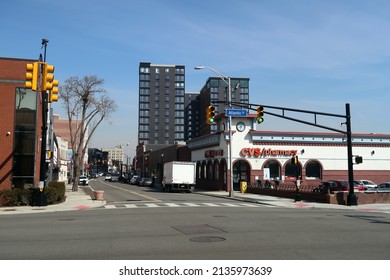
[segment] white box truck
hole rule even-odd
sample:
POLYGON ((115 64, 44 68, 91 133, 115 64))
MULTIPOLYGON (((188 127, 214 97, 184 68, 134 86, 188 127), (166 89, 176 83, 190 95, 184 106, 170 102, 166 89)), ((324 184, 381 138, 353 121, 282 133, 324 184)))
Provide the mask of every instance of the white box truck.
POLYGON ((162 185, 163 191, 167 190, 169 191, 182 190, 190 192, 194 189, 196 181, 196 162, 184 162, 174 161, 172 162, 168 162, 164 164, 162 185))

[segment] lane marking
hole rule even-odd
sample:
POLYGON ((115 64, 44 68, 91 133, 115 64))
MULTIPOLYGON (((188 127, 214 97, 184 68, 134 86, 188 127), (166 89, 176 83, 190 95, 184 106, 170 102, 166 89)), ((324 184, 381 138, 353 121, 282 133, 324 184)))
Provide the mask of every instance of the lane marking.
POLYGON ((132 194, 146 199, 149 201, 160 202, 162 201, 160 200, 147 195, 139 193, 126 189, 121 188, 116 186, 114 186, 103 181, 100 183, 102 183, 113 188, 115 188, 132 194))
POLYGON ((175 203, 163 203, 166 205, 170 207, 181 207, 181 206, 175 203))
POLYGON ((153 208, 157 207, 161 207, 162 206, 152 203, 146 203, 148 204, 144 204, 148 207, 153 208))
POLYGON ((213 203, 200 203, 203 205, 214 207, 219 207, 221 206, 213 203))

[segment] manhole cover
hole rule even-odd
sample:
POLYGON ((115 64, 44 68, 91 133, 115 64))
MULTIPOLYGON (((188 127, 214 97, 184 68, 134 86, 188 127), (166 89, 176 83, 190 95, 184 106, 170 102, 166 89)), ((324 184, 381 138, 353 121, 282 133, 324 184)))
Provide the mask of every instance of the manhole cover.
POLYGON ((64 218, 62 219, 57 220, 61 222, 64 221, 73 221, 76 219, 72 218, 64 218))
POLYGON ((226 239, 222 237, 212 236, 198 236, 200 237, 196 237, 190 238, 190 241, 197 242, 218 242, 225 241, 226 239))

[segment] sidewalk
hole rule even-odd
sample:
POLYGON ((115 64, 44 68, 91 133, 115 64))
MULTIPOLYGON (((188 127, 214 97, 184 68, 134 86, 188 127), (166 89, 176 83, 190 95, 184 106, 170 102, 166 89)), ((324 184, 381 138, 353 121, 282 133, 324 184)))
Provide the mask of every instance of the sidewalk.
POLYGON ((195 191, 195 193, 205 195, 224 198, 265 205, 277 207, 292 208, 307 208, 328 209, 351 210, 355 210, 371 212, 379 212, 383 213, 390 214, 390 204, 363 204, 355 206, 349 206, 343 205, 322 203, 303 201, 294 201, 294 199, 279 197, 269 196, 258 194, 242 193, 236 190, 231 198, 229 192, 219 191, 195 191))
POLYGON ((52 212, 65 211, 78 210, 82 210, 104 206, 107 202, 99 200, 94 200, 92 196, 94 191, 88 186, 80 186, 77 192, 72 192, 72 185, 68 184, 65 191, 66 199, 63 203, 53 205, 41 206, 26 206, 8 207, 4 207, 0 208, 0 215, 11 214, 22 214, 33 213, 52 212))

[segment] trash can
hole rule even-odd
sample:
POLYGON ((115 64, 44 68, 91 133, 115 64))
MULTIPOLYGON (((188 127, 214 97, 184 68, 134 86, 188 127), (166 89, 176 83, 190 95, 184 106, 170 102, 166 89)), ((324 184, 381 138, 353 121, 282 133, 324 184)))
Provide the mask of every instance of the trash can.
POLYGON ((247 182, 245 181, 241 181, 240 184, 240 191, 241 193, 245 193, 247 189, 247 182))
POLYGON ((95 200, 104 200, 104 191, 94 191, 95 200))

